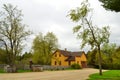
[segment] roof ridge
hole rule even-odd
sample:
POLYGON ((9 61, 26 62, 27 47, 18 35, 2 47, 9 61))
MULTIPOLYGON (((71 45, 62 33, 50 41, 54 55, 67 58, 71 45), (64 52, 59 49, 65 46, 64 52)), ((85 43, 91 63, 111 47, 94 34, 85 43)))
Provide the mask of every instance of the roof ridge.
POLYGON ((63 53, 63 55, 68 57, 69 56, 81 56, 83 52, 84 54, 84 51, 77 51, 75 52, 74 50, 74 52, 62 50, 59 50, 62 55, 63 53))

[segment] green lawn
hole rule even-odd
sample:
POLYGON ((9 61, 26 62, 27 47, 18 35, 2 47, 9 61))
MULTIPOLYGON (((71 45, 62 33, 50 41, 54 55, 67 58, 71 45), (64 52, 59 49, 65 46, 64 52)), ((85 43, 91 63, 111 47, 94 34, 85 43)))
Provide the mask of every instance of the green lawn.
POLYGON ((5 73, 3 69, 0 69, 0 73, 5 73))
POLYGON ((95 74, 90 75, 88 80, 120 80, 120 70, 110 70, 102 73, 104 74, 101 76, 97 73, 95 74))

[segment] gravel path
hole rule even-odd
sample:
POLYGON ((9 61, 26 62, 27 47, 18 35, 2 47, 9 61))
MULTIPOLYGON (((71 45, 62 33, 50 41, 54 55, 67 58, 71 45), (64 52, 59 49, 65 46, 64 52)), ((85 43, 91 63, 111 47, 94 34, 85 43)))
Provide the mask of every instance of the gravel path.
POLYGON ((8 73, 0 74, 0 80, 85 80, 89 78, 87 77, 91 74, 99 72, 97 71, 99 70, 95 69, 85 68, 87 69, 78 70, 74 70, 60 71, 51 71, 37 72, 22 73, 8 73))

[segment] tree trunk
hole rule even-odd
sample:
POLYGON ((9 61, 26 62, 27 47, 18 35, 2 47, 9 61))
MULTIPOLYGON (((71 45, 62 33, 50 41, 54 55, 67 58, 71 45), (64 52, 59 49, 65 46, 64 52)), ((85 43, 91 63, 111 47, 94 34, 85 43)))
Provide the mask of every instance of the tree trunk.
POLYGON ((16 69, 15 60, 15 55, 13 54, 12 53, 11 58, 10 67, 12 71, 11 72, 13 73, 17 71, 16 69))
POLYGON ((99 60, 99 74, 102 75, 102 59, 100 49, 100 45, 98 45, 98 49, 99 57, 98 56, 99 60))

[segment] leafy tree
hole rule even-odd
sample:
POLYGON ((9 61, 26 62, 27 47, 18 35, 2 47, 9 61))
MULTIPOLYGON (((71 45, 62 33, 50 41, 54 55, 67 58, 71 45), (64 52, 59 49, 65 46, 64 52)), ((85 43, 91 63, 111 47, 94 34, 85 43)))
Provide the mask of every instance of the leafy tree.
POLYGON ((40 35, 37 35, 33 41, 33 47, 32 45, 33 51, 33 62, 36 63, 40 64, 44 64, 48 61, 45 59, 46 53, 46 43, 44 39, 44 37, 42 33, 38 34, 40 35))
POLYGON ((32 46, 33 50, 33 54, 34 52, 33 56, 33 60, 35 63, 42 64, 50 64, 52 56, 53 51, 55 51, 58 47, 58 41, 56 37, 52 32, 48 32, 44 37, 42 33, 41 33, 35 37, 34 41, 33 42, 33 48, 32 46))
POLYGON ((96 61, 97 49, 95 49, 91 51, 88 51, 87 55, 88 65, 96 66, 94 65, 96 65, 96 61))
POLYGON ((29 52, 26 52, 22 55, 20 55, 16 56, 16 60, 18 61, 27 60, 29 62, 32 57, 33 56, 31 52, 27 53, 29 52))
POLYGON ((22 17, 21 10, 18 10, 17 7, 12 6, 14 5, 8 4, 4 4, 3 7, 3 11, 1 11, 2 16, 1 14, 0 25, 0 44, 2 44, 1 47, 5 49, 7 54, 9 55, 7 56, 9 60, 8 60, 11 67, 15 66, 15 64, 16 56, 20 54, 22 50, 23 46, 23 42, 26 38, 27 36, 31 34, 31 32, 29 31, 25 31, 25 29, 26 25, 22 24, 22 17))
POLYGON ((103 3, 102 6, 107 10, 115 11, 116 12, 120 12, 120 0, 98 0, 103 3))
POLYGON ((26 52, 21 56, 23 60, 24 59, 28 59, 32 58, 32 54, 33 53, 29 52, 30 53, 26 52))
POLYGON ((119 47, 116 46, 116 44, 104 44, 102 47, 102 51, 103 53, 106 58, 103 59, 103 63, 101 64, 103 64, 103 68, 106 69, 120 69, 120 59, 119 61, 120 57, 120 54, 119 47))
POLYGON ((120 51, 120 46, 118 46, 118 49, 117 47, 116 51, 120 51))
POLYGON ((82 43, 81 48, 82 48, 87 44, 91 46, 91 48, 97 48, 97 50, 99 54, 99 71, 101 76, 102 74, 102 66, 101 62, 102 64, 101 49, 101 44, 106 43, 108 43, 109 39, 109 35, 110 35, 109 31, 109 27, 107 26, 100 28, 96 26, 93 26, 92 22, 91 17, 88 16, 91 10, 89 7, 89 4, 87 0, 85 2, 84 0, 81 4, 81 7, 79 7, 76 9, 71 10, 69 14, 71 20, 75 22, 79 22, 79 26, 78 24, 77 26, 73 28, 74 33, 78 33, 77 37, 81 39, 82 39, 82 43))
POLYGON ((51 32, 49 32, 44 36, 44 40, 48 43, 47 47, 48 45, 48 53, 52 53, 50 52, 54 53, 52 52, 55 51, 58 47, 58 40, 56 36, 54 36, 56 35, 51 32))
POLYGON ((105 60, 107 63, 111 63, 112 65, 113 61, 114 55, 116 51, 117 47, 116 44, 105 44, 101 47, 103 48, 101 49, 104 54, 106 55, 107 59, 105 60))
MULTIPOLYGON (((103 44, 101 48, 102 63, 102 68, 105 69, 120 69, 120 48, 116 46, 115 42, 114 44, 112 43, 107 44, 109 43, 106 44, 103 44)), ((98 68, 98 54, 96 49, 93 50, 88 52, 87 55, 88 61, 88 65, 90 65, 96 68, 98 68)))
POLYGON ((116 49, 115 53, 114 58, 116 58, 117 61, 114 61, 120 64, 120 60, 119 62, 120 58, 120 47, 119 45, 116 49))

